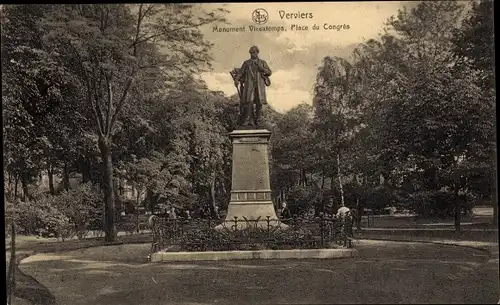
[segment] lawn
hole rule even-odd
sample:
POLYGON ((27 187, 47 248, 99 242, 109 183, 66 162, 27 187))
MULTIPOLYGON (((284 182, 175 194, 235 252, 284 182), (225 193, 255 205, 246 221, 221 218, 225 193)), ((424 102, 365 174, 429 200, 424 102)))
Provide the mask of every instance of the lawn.
MULTIPOLYGON (((409 215, 396 214, 392 216, 388 215, 364 216, 361 224, 363 228, 429 228, 429 229, 436 228, 447 228, 454 229, 454 217, 442 218, 430 218, 424 219, 409 215)), ((493 215, 493 209, 490 207, 478 207, 473 209, 473 214, 470 216, 464 216, 461 220, 461 226, 465 229, 463 230, 474 228, 492 228, 491 222, 493 215)))
POLYGON ((60 305, 81 304, 140 304, 144 305, 163 304, 273 304, 387 303, 489 303, 498 301, 498 265, 487 263, 490 256, 485 252, 469 248, 429 244, 367 241, 358 241, 356 246, 360 254, 359 258, 335 260, 298 260, 240 261, 150 264, 145 261, 149 245, 122 245, 84 249, 55 254, 40 254, 27 259, 20 265, 23 271, 35 277, 51 291, 60 305))
MULTIPOLYGON (((24 260, 21 268, 27 275, 18 274, 18 282, 24 296, 33 299, 39 298, 46 286, 54 296, 46 295, 46 301, 55 296, 59 304, 157 304, 256 303, 353 303, 372 302, 399 303, 432 302, 485 303, 498 301, 498 260, 489 263, 484 253, 473 249, 427 244, 359 241, 354 245, 360 252, 360 257, 351 260, 208 262, 198 262, 194 264, 149 264, 147 260, 151 239, 150 234, 121 235, 117 244, 105 246, 104 238, 91 238, 61 242, 53 238, 46 239, 20 235, 17 240, 18 257, 39 253, 24 260), (471 279, 475 279, 471 287, 467 286, 471 279)), ((388 230, 364 230, 356 237, 365 238, 434 240, 440 238, 498 242, 498 232, 467 231, 467 227, 473 227, 485 219, 491 219, 491 215, 475 215, 468 220, 474 225, 464 225, 464 231, 457 234, 451 230, 443 231, 448 226, 441 219, 436 226, 434 220, 423 221, 406 217, 383 216, 375 219, 375 227, 388 230), (416 228, 437 228, 423 231, 416 228)), ((26 301, 17 299, 14 304, 24 305, 26 301)), ((10 241, 6 238, 6 246, 10 247, 10 241)))

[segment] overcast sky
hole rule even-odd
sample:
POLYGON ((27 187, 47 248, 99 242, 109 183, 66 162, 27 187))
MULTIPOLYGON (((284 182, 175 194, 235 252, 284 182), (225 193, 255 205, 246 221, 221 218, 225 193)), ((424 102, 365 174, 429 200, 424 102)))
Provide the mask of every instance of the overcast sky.
POLYGON ((381 31, 386 20, 397 13, 399 7, 417 4, 405 2, 379 2, 284 3, 245 3, 203 4, 204 9, 208 10, 218 7, 222 7, 230 11, 226 16, 228 24, 219 24, 219 27, 229 27, 246 26, 246 32, 213 32, 213 25, 201 28, 205 37, 213 43, 213 71, 202 75, 210 89, 224 91, 228 96, 236 93, 229 71, 241 65, 249 56, 248 50, 250 46, 257 45, 260 49, 260 57, 268 63, 273 73, 271 78, 272 84, 268 89, 268 101, 278 112, 284 112, 303 102, 311 104, 314 83, 318 67, 325 56, 339 56, 347 58, 355 46, 367 39, 376 38, 381 31), (259 8, 265 9, 270 17, 265 26, 283 26, 288 30, 281 32, 249 32, 249 25, 256 25, 252 20, 252 12, 259 8), (312 13, 313 18, 301 19, 280 19, 280 10, 289 13, 312 13), (348 25, 350 29, 332 30, 323 30, 324 23, 335 25, 348 25), (293 24, 310 27, 308 30, 297 31, 290 30, 293 24), (317 24, 321 29, 312 30, 312 24, 317 24))

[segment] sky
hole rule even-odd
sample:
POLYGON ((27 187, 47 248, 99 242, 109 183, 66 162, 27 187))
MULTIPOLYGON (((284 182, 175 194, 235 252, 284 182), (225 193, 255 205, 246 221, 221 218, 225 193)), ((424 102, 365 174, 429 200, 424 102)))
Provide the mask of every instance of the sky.
POLYGON ((218 8, 223 8, 229 11, 225 16, 226 23, 215 24, 219 28, 245 27, 245 32, 214 32, 214 24, 200 28, 207 39, 212 42, 213 70, 200 75, 211 90, 223 91, 228 97, 237 93, 229 72, 232 68, 240 67, 244 60, 249 58, 249 48, 256 44, 260 50, 260 57, 267 62, 273 73, 271 77, 271 86, 267 88, 268 102, 276 110, 283 113, 304 102, 311 104, 317 70, 325 56, 339 56, 347 59, 357 45, 370 38, 377 38, 388 18, 396 14, 398 9, 404 6, 414 6, 415 3, 390 1, 384 2, 363 2, 253 3, 217 3, 202 4, 204 10, 208 11, 218 8), (268 16, 267 23, 258 25, 252 19, 252 13, 257 9, 264 9, 268 16), (250 26, 284 27, 285 31, 250 31, 250 26), (333 29, 323 29, 326 24, 340 27, 333 29), (285 18, 300 15, 307 18, 285 18), (319 26, 319 30, 312 30, 313 25, 319 26), (296 30, 301 26, 303 30, 296 30))

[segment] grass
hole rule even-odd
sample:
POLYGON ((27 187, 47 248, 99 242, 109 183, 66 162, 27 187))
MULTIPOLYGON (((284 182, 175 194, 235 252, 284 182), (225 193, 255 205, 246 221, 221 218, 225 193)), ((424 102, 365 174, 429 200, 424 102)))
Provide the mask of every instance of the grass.
MULTIPOLYGON (((449 228, 454 229, 454 218, 430 218, 424 219, 413 216, 393 216, 385 215, 377 217, 369 217, 369 224, 367 217, 364 217, 361 223, 362 227, 379 228, 449 228)), ((492 217, 487 215, 474 215, 472 216, 462 217, 461 221, 461 225, 464 229, 475 228, 494 228, 491 223, 492 217)))
MULTIPOLYGON (((58 240, 55 238, 38 238, 34 236, 16 236, 16 250, 19 252, 33 252, 37 253, 42 252, 53 252, 66 251, 83 248, 102 246, 117 244, 144 243, 148 243, 152 242, 152 237, 148 234, 135 234, 133 235, 129 235, 119 236, 116 242, 111 243, 105 242, 103 237, 88 238, 80 240, 76 239, 67 240, 63 242, 58 240)), ((6 250, 10 250, 10 238, 6 238, 6 250)))
MULTIPOLYGON (((19 267, 20 261, 30 256, 40 253, 62 252, 74 250, 79 250, 91 248, 105 248, 108 246, 128 244, 143 244, 149 250, 149 245, 153 238, 148 234, 143 234, 139 235, 134 235, 120 236, 116 242, 112 243, 105 242, 103 238, 89 238, 81 240, 72 239, 63 242, 59 241, 55 238, 37 238, 33 236, 16 236, 16 260, 17 264, 16 273, 16 288, 14 292, 14 296, 17 300, 12 304, 23 304, 22 302, 28 300, 32 304, 47 305, 51 305, 55 304, 55 298, 46 287, 33 277, 23 272, 19 267)), ((10 258, 10 238, 6 240, 6 264, 10 258)))
MULTIPOLYGON (((185 268, 179 264, 163 266, 148 264, 146 259, 152 239, 149 234, 122 236, 113 244, 106 243, 103 238, 91 238, 61 242, 53 238, 40 238, 18 235, 16 246, 19 259, 38 253, 65 253, 61 255, 44 254, 45 260, 38 262, 29 258, 22 269, 35 276, 40 282, 18 268, 16 295, 42 305, 54 304, 55 298, 45 286, 55 293, 59 304, 165 304, 190 302, 199 304, 218 301, 224 303, 250 303, 268 301, 286 303, 303 302, 307 303, 338 302, 345 303, 370 302, 491 302, 498 294, 497 280, 498 264, 481 269, 480 275, 469 273, 459 281, 461 289, 451 292, 441 288, 443 295, 432 293, 431 283, 441 287, 443 279, 436 278, 436 272, 443 272, 444 277, 461 272, 443 267, 443 259, 436 258, 442 249, 434 245, 424 249, 434 249, 429 259, 436 260, 417 269, 412 260, 424 259, 428 255, 421 251, 412 258, 404 259, 413 246, 394 250, 405 263, 397 268, 408 271, 377 285, 377 279, 395 276, 384 271, 395 266, 380 264, 389 257, 382 246, 368 256, 366 249, 362 252, 361 260, 353 264, 359 268, 353 271, 349 263, 337 262, 324 265, 318 262, 288 263, 269 263, 284 267, 280 269, 259 261, 250 261, 235 269, 226 265, 194 265, 185 268), (467 277, 491 278, 490 284, 475 287, 473 291, 465 286, 467 277), (344 291, 353 291, 353 284, 364 286, 353 298, 344 291), (310 287, 307 298, 301 297, 293 292, 304 291, 304 287, 310 287), (364 268, 363 259, 373 262, 372 268, 364 268), (407 289, 408 285, 413 285, 419 294, 407 289), (310 267, 325 271, 311 273, 310 267), (379 276, 367 277, 362 273, 373 273, 379 276), (246 274, 252 268, 257 268, 252 274, 246 274), (277 281, 291 282, 287 284, 277 284, 277 281), (299 268, 294 271, 287 272, 288 268, 299 268), (397 291, 389 293, 387 286, 397 291), (323 291, 328 292, 326 297, 320 296, 323 291), (344 286, 345 281, 351 281, 351 285, 344 286), (212 283, 212 277, 219 280, 212 283), (283 295, 283 291, 287 291, 289 295, 283 295), (426 277, 432 281, 427 284, 426 277), (193 291, 200 295, 193 296, 193 291)), ((463 219, 465 231, 457 233, 443 230, 416 231, 387 230, 383 232, 385 239, 406 240, 411 239, 426 240, 445 239, 498 242, 498 232, 479 232, 466 229, 486 227, 482 223, 491 221, 491 215, 476 215, 463 219)), ((449 228, 453 220, 432 219, 425 220, 409 217, 382 216, 374 219, 374 228, 449 228)), ((381 238, 381 232, 365 230, 355 236, 359 238, 381 238)), ((467 268, 467 251, 460 250, 463 268, 467 268)), ((459 257, 447 248, 447 255, 459 257)), ((6 238, 6 248, 10 248, 10 241, 6 238)), ((13 304, 24 305, 20 299, 13 304)), ((451 286, 458 284, 450 282, 451 286)))
POLYGON ((148 245, 122 245, 75 250, 58 254, 42 254, 26 259, 20 268, 38 279, 53 293, 59 304, 107 304, 116 305, 141 304, 280 304, 387 303, 489 303, 498 301, 498 266, 485 263, 489 257, 483 252, 474 249, 430 244, 360 241, 357 246, 360 256, 354 259, 334 260, 303 260, 235 261, 147 264, 144 257, 148 250, 148 245))

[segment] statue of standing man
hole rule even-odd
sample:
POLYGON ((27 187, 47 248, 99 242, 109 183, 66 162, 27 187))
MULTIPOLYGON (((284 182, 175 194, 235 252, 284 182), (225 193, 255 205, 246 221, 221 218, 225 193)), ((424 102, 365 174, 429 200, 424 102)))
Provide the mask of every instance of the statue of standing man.
POLYGON ((231 73, 240 98, 240 107, 239 126, 243 128, 254 128, 260 125, 260 121, 262 105, 267 104, 266 91, 265 87, 270 85, 270 81, 269 77, 272 73, 266 62, 258 57, 259 51, 258 47, 252 46, 249 51, 250 55, 250 59, 246 60, 242 65, 240 69, 234 69, 231 73))

